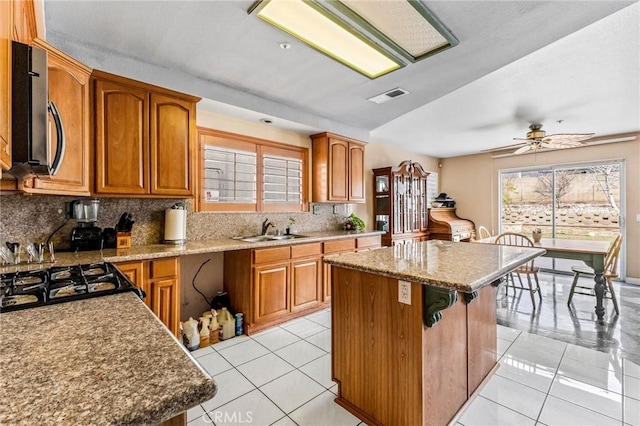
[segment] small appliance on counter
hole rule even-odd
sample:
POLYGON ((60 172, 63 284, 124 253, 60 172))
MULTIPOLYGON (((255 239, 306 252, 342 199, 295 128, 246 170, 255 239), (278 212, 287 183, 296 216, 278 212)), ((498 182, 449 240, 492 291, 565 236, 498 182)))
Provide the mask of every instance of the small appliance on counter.
POLYGON ((73 218, 77 220, 78 225, 72 230, 71 237, 71 251, 81 251, 100 250, 103 246, 103 236, 102 229, 96 225, 98 217, 100 199, 88 199, 86 200, 79 200, 71 202, 71 213, 73 218))
POLYGON ((165 217, 164 238, 163 243, 168 244, 175 244, 180 245, 186 243, 186 229, 187 211, 183 202, 174 204, 171 208, 165 210, 165 217))

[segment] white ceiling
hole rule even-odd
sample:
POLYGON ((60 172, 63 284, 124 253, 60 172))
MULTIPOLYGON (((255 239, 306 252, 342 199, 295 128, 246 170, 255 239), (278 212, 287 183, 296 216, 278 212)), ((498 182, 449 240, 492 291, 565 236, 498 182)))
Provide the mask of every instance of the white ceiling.
POLYGON ((403 147, 408 150, 441 158, 467 154, 512 143, 512 137, 524 137, 529 121, 542 120, 548 132, 594 132, 600 135, 640 130, 640 6, 637 1, 428 1, 424 2, 459 39, 460 45, 373 81, 339 64, 247 13, 252 0, 220 1, 114 1, 49 1, 45 1, 46 40, 92 67, 208 98, 201 107, 245 119, 272 118, 275 125, 307 133, 326 130, 362 139, 403 147), (365 99, 396 87, 407 89, 411 94, 378 106, 365 99), (283 51, 278 45, 287 40, 293 48, 283 51))

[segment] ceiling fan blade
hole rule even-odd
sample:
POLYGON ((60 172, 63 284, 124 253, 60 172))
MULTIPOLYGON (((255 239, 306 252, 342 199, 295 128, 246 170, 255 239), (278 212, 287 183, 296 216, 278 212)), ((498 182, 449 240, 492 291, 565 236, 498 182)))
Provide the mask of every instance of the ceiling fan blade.
POLYGON ((578 142, 590 139, 596 134, 592 133, 585 133, 583 134, 555 134, 549 135, 542 139, 542 142, 549 143, 556 143, 559 141, 568 142, 566 143, 574 142, 578 142))
POLYGON ((515 144, 498 147, 489 149, 481 150, 481 152, 493 152, 506 150, 518 147, 520 147, 524 144, 529 142, 521 142, 515 144))
POLYGON ((526 152, 532 149, 532 145, 526 145, 522 147, 513 152, 513 154, 521 154, 526 152))
POLYGON ((581 147, 585 145, 581 142, 567 141, 568 142, 560 141, 548 142, 542 141, 541 146, 546 148, 553 149, 559 149, 572 148, 581 147))

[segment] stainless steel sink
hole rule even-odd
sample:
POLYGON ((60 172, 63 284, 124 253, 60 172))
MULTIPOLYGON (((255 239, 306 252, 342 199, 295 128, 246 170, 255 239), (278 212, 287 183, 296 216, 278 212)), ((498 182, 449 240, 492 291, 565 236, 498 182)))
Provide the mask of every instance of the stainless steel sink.
POLYGON ((268 237, 272 239, 273 240, 291 240, 301 238, 306 238, 306 236, 302 235, 298 235, 290 234, 288 235, 272 235, 268 237))
POLYGON ((307 237, 303 235, 297 235, 291 234, 289 235, 262 235, 242 237, 237 237, 233 238, 241 241, 254 243, 259 242, 271 241, 278 240, 292 240, 307 237))
POLYGON ((268 236, 251 236, 249 237, 245 237, 239 239, 242 241, 255 243, 256 242, 270 241, 272 239, 268 236))

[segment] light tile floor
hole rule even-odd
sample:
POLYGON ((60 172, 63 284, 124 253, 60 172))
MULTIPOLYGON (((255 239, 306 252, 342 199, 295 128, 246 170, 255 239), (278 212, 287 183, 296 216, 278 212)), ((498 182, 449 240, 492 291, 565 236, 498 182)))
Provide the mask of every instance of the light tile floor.
MULTIPOLYGON (((337 388, 331 377, 331 315, 328 309, 251 336, 240 336, 194 352, 194 357, 216 379, 219 390, 216 397, 188 411, 188 426, 242 424, 259 426, 276 425, 290 425, 355 426, 364 424, 333 401, 337 388)), ((517 425, 640 426, 640 366, 613 354, 609 354, 498 325, 498 354, 500 367, 473 402, 458 419, 459 425, 469 426, 517 425)))

